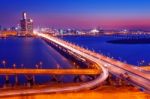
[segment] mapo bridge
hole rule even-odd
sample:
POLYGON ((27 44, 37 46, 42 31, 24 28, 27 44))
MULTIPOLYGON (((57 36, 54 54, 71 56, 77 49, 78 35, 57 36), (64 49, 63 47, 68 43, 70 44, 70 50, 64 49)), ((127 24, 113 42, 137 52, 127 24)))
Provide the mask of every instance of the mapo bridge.
MULTIPOLYGON (((83 61, 88 63, 88 62, 92 63, 94 67, 86 69, 85 68, 83 69, 5 69, 0 69, 0 74, 14 75, 15 74, 54 74, 58 75, 60 74, 64 75, 65 74, 84 75, 97 75, 95 79, 91 81, 87 82, 84 83, 79 85, 69 86, 62 88, 52 88, 46 87, 38 89, 31 88, 31 89, 18 90, 8 91, 4 91, 0 93, 0 96, 4 96, 21 95, 31 94, 46 93, 63 92, 78 91, 90 89, 95 88, 95 87, 100 85, 106 80, 108 76, 108 72, 106 68, 103 67, 99 61, 92 56, 85 53, 83 53, 77 50, 77 54, 76 51, 76 49, 72 50, 69 50, 68 48, 61 46, 60 47, 59 44, 55 47, 61 48, 59 49, 66 51, 66 53, 69 52, 69 54, 74 55, 79 59, 83 61)), ((49 39, 45 38, 44 35, 50 37, 52 36, 46 35, 44 33, 43 38, 42 35, 36 35, 38 36, 44 39, 53 44, 56 42, 53 42, 49 39)))
POLYGON ((71 43, 67 41, 65 41, 56 37, 51 36, 48 34, 41 33, 37 33, 38 36, 48 41, 52 44, 56 46, 61 48, 63 50, 67 50, 65 51, 73 53, 83 58, 87 59, 89 60, 96 64, 97 64, 97 69, 101 69, 102 71, 101 75, 102 74, 104 74, 103 77, 107 78, 106 77, 106 75, 108 72, 114 75, 119 76, 123 76, 128 82, 137 87, 143 90, 143 91, 150 92, 150 74, 148 73, 143 72, 139 69, 135 69, 135 66, 127 64, 111 58, 105 56, 94 52, 81 47, 71 43))
MULTIPOLYGON (((75 91, 79 91, 87 89, 95 88, 97 86, 101 85, 107 78, 109 74, 110 73, 114 75, 119 77, 120 76, 124 77, 127 81, 133 85, 138 88, 142 88, 142 90, 146 92, 150 92, 150 75, 149 73, 145 73, 139 70, 140 69, 135 69, 134 66, 127 64, 124 63, 108 57, 102 55, 91 51, 81 47, 73 44, 69 42, 62 40, 56 37, 50 36, 49 34, 39 33, 35 33, 37 36, 45 40, 54 46, 67 53, 72 55, 76 55, 78 57, 76 58, 82 59, 86 62, 87 61, 89 61, 93 63, 95 67, 89 70, 83 70, 80 72, 79 72, 80 70, 76 70, 79 71, 74 74, 78 73, 80 74, 81 72, 86 74, 87 72, 91 74, 93 73, 95 74, 99 74, 96 79, 93 80, 80 85, 81 86, 71 86, 63 88, 51 88, 47 87, 47 88, 36 89, 32 89, 22 90, 24 91, 19 90, 3 92, 0 93, 0 96, 17 95, 33 94, 40 93, 45 93, 62 92, 75 91)), ((21 73, 20 71, 16 70, 17 71, 12 73, 21 73)), ((68 71, 69 73, 74 72, 74 70, 70 71, 68 71)), ((7 71, 7 70, 3 72, 4 73, 8 72, 7 71)), ((57 70, 56 74, 59 74, 57 70)), ((44 72, 44 70, 40 70, 43 72, 44 72)), ((50 69, 51 73, 52 73, 52 71, 50 69)), ((38 71, 39 70, 35 71, 38 72, 38 71)), ((49 72, 48 69, 47 72, 49 72)), ((65 71, 66 73, 66 70, 65 71)), ((25 74, 25 71, 24 72, 25 74)))

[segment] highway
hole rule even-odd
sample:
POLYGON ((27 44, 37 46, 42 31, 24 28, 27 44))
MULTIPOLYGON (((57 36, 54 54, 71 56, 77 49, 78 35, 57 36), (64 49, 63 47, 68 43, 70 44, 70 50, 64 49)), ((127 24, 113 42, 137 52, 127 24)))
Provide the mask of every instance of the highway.
POLYGON ((105 81, 108 75, 108 71, 102 67, 102 69, 103 73, 96 78, 95 80, 91 81, 88 82, 80 85, 70 86, 71 87, 57 88, 52 88, 46 87, 38 89, 38 88, 25 89, 17 90, 11 90, 1 91, 0 93, 0 97, 11 96, 22 95, 37 94, 46 93, 50 93, 65 92, 73 92, 85 90, 88 90, 96 86, 98 86, 104 81, 105 81))
POLYGON ((95 64, 97 70, 101 71, 101 73, 97 78, 93 80, 80 85, 81 86, 73 86, 62 88, 52 88, 46 87, 48 88, 34 89, 27 89, 8 91, 4 91, 0 93, 0 96, 4 96, 19 95, 33 94, 44 93, 65 92, 71 92, 84 90, 93 88, 102 84, 107 78, 109 74, 110 73, 111 73, 117 76, 123 76, 125 79, 138 88, 142 88, 144 92, 150 92, 150 74, 145 73, 139 70, 140 69, 135 69, 135 67, 131 65, 127 64, 121 62, 108 57, 102 55, 91 51, 83 48, 79 46, 73 44, 69 42, 51 36, 47 34, 40 33, 36 33, 36 35, 43 39, 45 39, 52 43, 53 43, 62 47, 78 55, 83 58, 87 59, 91 61, 95 64))
POLYGON ((47 39, 54 43, 67 49, 85 58, 89 59, 97 64, 102 68, 102 67, 106 69, 107 68, 109 72, 117 76, 124 76, 125 79, 126 77, 128 81, 135 86, 139 88, 142 88, 144 91, 149 92, 150 92, 150 74, 146 73, 143 72, 138 69, 135 69, 135 66, 130 65, 116 60, 102 55, 80 47, 80 46, 75 45, 69 42, 59 39, 55 37, 49 36, 48 34, 44 34, 38 33, 38 36, 43 37, 41 38, 47 39))
POLYGON ((140 67, 138 68, 144 71, 150 72, 150 66, 141 66, 143 67, 140 67))
POLYGON ((96 69, 8 69, 0 68, 0 75, 15 75, 22 74, 26 74, 31 75, 29 74, 38 75, 36 74, 45 75, 96 75, 101 74, 101 71, 96 69))
MULTIPOLYGON (((49 88, 49 87, 37 89, 36 88, 16 90, 12 90, 2 91, 1 90, 0 97, 7 96, 22 95, 33 94, 44 93, 48 93, 63 92, 74 92, 83 90, 87 90, 88 88, 88 90, 97 86, 100 86, 107 78, 109 74, 107 69, 103 67, 97 58, 96 60, 96 58, 92 56, 82 52, 69 46, 65 46, 66 48, 69 47, 68 49, 70 48, 72 52, 76 52, 74 53, 78 54, 86 59, 87 59, 91 61, 95 64, 96 67, 95 67, 100 73, 101 71, 101 74, 97 76, 97 78, 93 80, 80 85, 79 87, 79 85, 66 87, 62 88, 49 88)), ((52 40, 50 39, 49 38, 51 38, 50 36, 43 34, 45 35, 36 34, 40 37, 44 39, 48 39, 50 41, 52 40), (45 37, 49 37, 47 38, 45 37)))

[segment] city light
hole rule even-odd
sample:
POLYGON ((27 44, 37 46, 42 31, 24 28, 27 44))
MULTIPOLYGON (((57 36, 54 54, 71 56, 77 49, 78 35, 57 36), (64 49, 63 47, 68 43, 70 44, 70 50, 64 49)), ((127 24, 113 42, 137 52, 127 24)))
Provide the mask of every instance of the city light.
POLYGON ((117 0, 112 0, 108 1, 102 0, 79 0, 75 1, 63 0, 36 0, 38 1, 30 0, 19 1, 17 0, 8 1, 2 0, 0 3, 0 12, 2 13, 0 16, 0 99, 43 99, 43 98, 47 99, 51 98, 58 99, 113 99, 113 98, 120 99, 150 99, 150 59, 149 55, 150 47, 150 19, 149 17, 150 1, 136 0, 127 0, 123 1, 117 0))

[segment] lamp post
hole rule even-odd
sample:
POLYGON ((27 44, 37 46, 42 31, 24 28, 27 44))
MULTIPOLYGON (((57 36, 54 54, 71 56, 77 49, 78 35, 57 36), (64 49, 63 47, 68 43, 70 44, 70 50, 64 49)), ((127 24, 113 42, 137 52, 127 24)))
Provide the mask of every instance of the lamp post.
POLYGON ((43 62, 41 61, 39 62, 40 68, 42 68, 43 62))
POLYGON ((39 65, 37 64, 35 66, 37 70, 39 67, 39 65))
POLYGON ((3 59, 2 63, 4 67, 5 69, 6 67, 6 61, 4 60, 3 59))
POLYGON ((13 64, 13 68, 15 69, 16 68, 16 64, 13 64))
MULTIPOLYGON (((19 76, 15 75, 15 85, 16 85, 20 84, 18 82, 18 77, 19 76)), ((16 69, 16 64, 13 64, 13 68, 16 69)))
MULTIPOLYGON (((9 79, 8 75, 5 75, 5 85, 8 86, 9 86, 9 79)), ((2 63, 4 67, 5 69, 6 67, 6 61, 4 60, 3 59, 2 63)))
POLYGON ((24 68, 24 64, 21 64, 21 68, 23 69, 24 68))

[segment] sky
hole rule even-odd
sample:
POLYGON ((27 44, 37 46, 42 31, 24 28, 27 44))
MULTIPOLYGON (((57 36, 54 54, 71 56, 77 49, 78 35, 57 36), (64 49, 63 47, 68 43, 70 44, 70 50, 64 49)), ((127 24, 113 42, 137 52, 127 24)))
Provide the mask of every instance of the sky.
POLYGON ((66 28, 90 28, 101 27, 107 29, 119 29, 123 28, 136 29, 149 29, 150 27, 150 0, 0 0, 0 25, 4 27, 8 27, 15 26, 20 23, 19 22, 22 16, 21 15, 23 11, 27 12, 29 18, 32 18, 34 21, 34 26, 37 27, 37 26, 44 27, 66 28))

